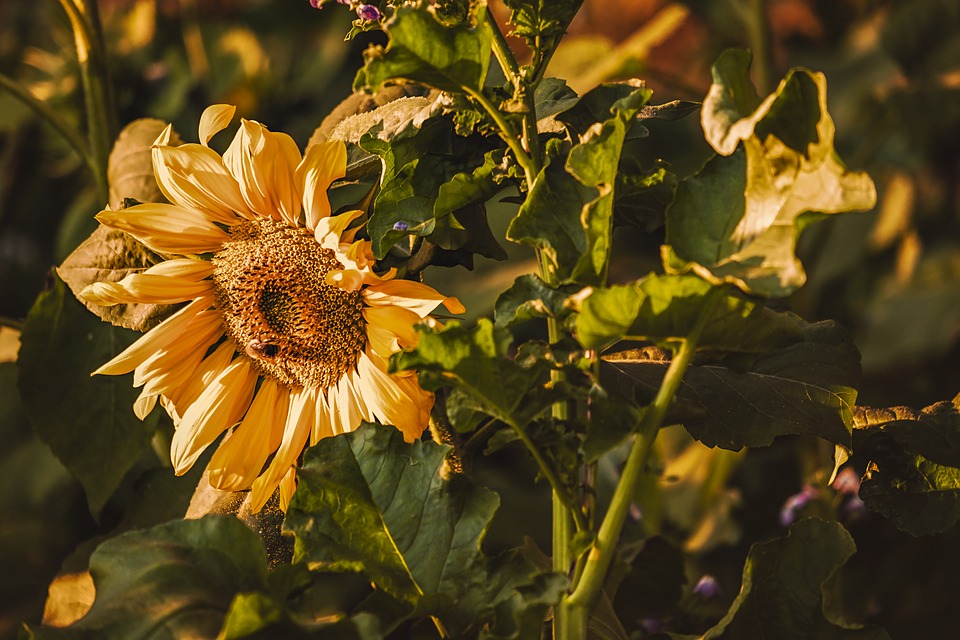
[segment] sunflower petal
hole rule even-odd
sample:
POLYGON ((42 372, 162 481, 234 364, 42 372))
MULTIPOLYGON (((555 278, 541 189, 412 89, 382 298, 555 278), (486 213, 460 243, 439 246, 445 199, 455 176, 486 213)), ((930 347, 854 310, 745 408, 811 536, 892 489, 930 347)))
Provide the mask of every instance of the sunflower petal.
POLYGON ((240 424, 215 452, 208 466, 210 484, 215 488, 225 491, 239 491, 248 489, 261 471, 266 460, 279 444, 271 445, 273 425, 287 416, 290 391, 271 378, 265 378, 246 415, 240 424))
POLYGON ((196 401, 212 382, 231 362, 237 353, 231 341, 224 341, 209 355, 204 358, 186 385, 175 388, 164 394, 166 401, 162 398, 165 408, 177 427, 181 423, 181 417, 192 404, 196 401))
POLYGON ((421 436, 428 423, 429 413, 434 401, 433 394, 421 389, 413 376, 400 377, 392 376, 386 372, 385 361, 378 362, 366 354, 361 354, 358 364, 358 379, 359 395, 363 396, 375 417, 382 423, 394 426, 403 433, 405 441, 410 442, 421 436))
POLYGON ((302 159, 295 142, 286 134, 272 132, 257 122, 241 119, 241 126, 223 157, 224 165, 238 183, 243 198, 252 211, 262 217, 285 221, 293 226, 297 225, 301 209, 301 193, 295 177, 295 172, 302 159))
POLYGON ((332 182, 345 176, 346 172, 346 146, 341 140, 316 143, 309 148, 296 170, 296 181, 302 188, 306 227, 311 230, 317 229, 317 223, 322 219, 330 216, 331 208, 327 193, 332 182))
POLYGON ((214 223, 206 213, 169 204, 150 203, 138 205, 118 211, 104 210, 94 217, 106 226, 126 232, 156 252, 178 254, 196 254, 220 250, 225 241, 229 239, 229 235, 214 223))
POLYGON ((171 444, 171 460, 176 475, 182 475, 191 468, 201 454, 220 434, 239 420, 249 408, 258 376, 249 358, 238 358, 225 368, 209 385, 195 402, 186 410, 174 434, 171 444))
POLYGON ((255 480, 251 488, 250 504, 252 513, 258 512, 264 505, 284 478, 294 466, 310 434, 312 425, 315 420, 317 395, 318 391, 316 387, 307 387, 293 394, 287 415, 282 442, 268 468, 262 475, 255 480))
POLYGON ((235 105, 219 104, 215 104, 206 108, 200 118, 198 130, 200 143, 204 146, 207 146, 210 139, 219 132, 228 126, 234 117, 236 110, 235 105))
POLYGON ((170 146, 160 140, 152 148, 154 170, 160 189, 167 199, 177 205, 207 212, 211 219, 231 226, 241 222, 241 217, 249 219, 253 217, 240 192, 239 185, 223 164, 221 157, 213 150, 205 146, 194 144, 186 144, 179 146, 170 146))
POLYGON ((396 279, 380 283, 374 284, 364 290, 363 295, 367 304, 371 306, 397 306, 409 309, 423 318, 428 315, 442 303, 452 313, 464 313, 465 309, 457 298, 444 296, 429 286, 418 282, 396 279))

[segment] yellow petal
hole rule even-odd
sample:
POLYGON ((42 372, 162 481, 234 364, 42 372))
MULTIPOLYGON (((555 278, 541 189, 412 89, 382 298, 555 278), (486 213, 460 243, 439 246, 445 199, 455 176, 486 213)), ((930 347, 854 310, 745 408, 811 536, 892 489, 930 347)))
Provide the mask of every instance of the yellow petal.
POLYGON ((130 303, 173 304, 213 294, 213 282, 209 280, 197 281, 189 279, 146 274, 132 274, 115 283, 93 283, 80 292, 80 297, 95 304, 106 306, 130 303))
POLYGON ((223 333, 220 313, 214 309, 202 312, 186 329, 181 337, 154 353, 134 369, 134 386, 145 385, 153 394, 169 393, 178 387, 188 383, 192 374, 199 366, 208 348, 216 342, 223 333))
POLYGON ((372 420, 373 415, 369 411, 366 404, 355 388, 351 379, 356 374, 354 370, 344 375, 338 382, 327 389, 327 399, 330 410, 332 432, 337 435, 343 433, 351 432, 359 426, 363 420, 372 420))
POLYGON ((365 353, 360 356, 357 367, 359 389, 375 417, 382 423, 396 427, 403 433, 405 441, 410 442, 420 437, 427 425, 429 413, 434 401, 433 395, 420 388, 415 377, 397 377, 387 374, 385 361, 372 358, 365 353))
POLYGON ((384 357, 388 357, 402 348, 411 348, 416 346, 419 335, 413 326, 421 320, 419 315, 412 311, 398 306, 382 306, 378 307, 367 307, 362 312, 363 316, 367 323, 367 333, 369 342, 376 347, 375 352, 384 357), (391 345, 395 344, 399 347, 388 352, 383 349, 387 346, 387 340, 391 345))
POLYGON ((202 452, 224 431, 239 421, 249 407, 257 379, 257 372, 248 358, 240 357, 228 365, 209 385, 195 402, 189 406, 175 432, 171 444, 171 460, 176 474, 181 475, 190 469, 202 452))
POLYGON ((207 107, 201 116, 198 130, 200 143, 206 147, 210 139, 217 133, 227 127, 232 120, 237 108, 232 105, 220 104, 216 104, 207 107))
POLYGON ((134 403, 134 413, 142 422, 150 414, 156 405, 158 397, 158 395, 149 393, 145 388, 134 403))
MULTIPOLYGON (((205 297, 192 302, 143 335, 135 342, 122 352, 96 370, 92 375, 116 375, 128 373, 133 370, 148 358, 157 352, 167 348, 175 341, 181 339, 187 329, 202 312, 213 304, 213 297, 205 297)), ((213 322, 220 323, 219 319, 213 318, 213 322)))
POLYGON ((315 237, 318 243, 325 248, 335 251, 339 250, 341 242, 340 240, 341 236, 350 224, 364 213, 361 209, 342 213, 336 216, 329 216, 321 218, 316 222, 315 229, 315 237))
POLYGON ((280 507, 283 512, 286 513, 291 499, 296 489, 296 467, 292 466, 281 480, 279 485, 280 493, 280 507))
POLYGON ((466 310, 461 303, 455 297, 446 297, 427 285, 417 282, 396 279, 369 286, 362 292, 366 303, 371 306, 383 306, 388 305, 399 306, 410 310, 424 318, 442 303, 452 313, 462 313, 466 310))
POLYGON ((329 216, 331 212, 327 191, 333 181, 344 177, 346 172, 346 147, 342 141, 337 140, 317 143, 308 149, 296 172, 296 178, 302 189, 306 228, 314 230, 320 220, 329 216))
POLYGON ((196 401, 212 382, 231 362, 236 354, 235 347, 231 341, 224 341, 210 355, 205 357, 186 385, 180 386, 163 394, 167 399, 164 405, 174 422, 175 426, 179 425, 181 417, 190 406, 196 401))
POLYGON ((310 446, 315 445, 320 439, 333 436, 331 411, 324 392, 319 391, 316 404, 316 415, 314 423, 311 430, 310 441, 310 446))
POLYGON ((281 481, 294 466, 310 434, 316 414, 317 387, 308 387, 292 394, 284 430, 282 442, 268 468, 252 485, 250 500, 251 510, 254 514, 259 511, 270 497, 281 481))
POLYGON ((104 210, 95 216, 97 220, 106 226, 127 232, 153 250, 162 253, 185 254, 196 254, 220 250, 224 241, 229 240, 229 235, 213 223, 206 213, 169 204, 143 204, 117 211, 104 210))
POLYGON ((271 432, 276 422, 282 424, 288 412, 289 390, 270 378, 265 378, 246 415, 240 424, 215 452, 208 467, 210 485, 222 491, 239 491, 248 489, 261 471, 269 455, 275 451, 280 442, 271 446, 271 432))
POLYGON ((287 134, 272 132, 257 122, 241 119, 241 126, 223 157, 224 165, 239 184, 242 196, 252 211, 262 217, 285 221, 293 226, 297 225, 301 209, 301 192, 295 177, 296 169, 302 159, 295 143, 287 134))
POLYGON ((177 205, 206 212, 212 220, 229 225, 238 224, 243 217, 251 220, 253 216, 242 197, 239 186, 223 164, 221 157, 213 149, 195 144, 185 144, 177 147, 155 144, 152 149, 154 170, 160 189, 167 199, 177 205))

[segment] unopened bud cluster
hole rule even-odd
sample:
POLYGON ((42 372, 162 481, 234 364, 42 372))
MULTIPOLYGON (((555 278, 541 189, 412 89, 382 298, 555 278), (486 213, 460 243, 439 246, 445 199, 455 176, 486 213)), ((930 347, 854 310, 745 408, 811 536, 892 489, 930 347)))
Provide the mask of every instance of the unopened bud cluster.
MULTIPOLYGON (((356 12, 357 16, 362 20, 367 21, 376 21, 381 19, 382 13, 377 5, 357 2, 353 0, 336 0, 338 4, 346 5, 356 12)), ((324 0, 308 0, 312 7, 320 9, 324 3, 324 0)))

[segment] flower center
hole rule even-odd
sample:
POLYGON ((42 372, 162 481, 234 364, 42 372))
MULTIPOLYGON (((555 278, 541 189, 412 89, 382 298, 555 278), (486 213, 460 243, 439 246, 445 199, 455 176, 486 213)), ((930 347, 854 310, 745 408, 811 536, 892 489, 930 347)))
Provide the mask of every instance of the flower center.
POLYGON ((342 268, 333 251, 320 247, 311 231, 270 220, 256 220, 242 223, 230 229, 231 238, 213 258, 215 290, 218 308, 222 311, 227 334, 256 362, 261 372, 288 386, 312 386, 327 388, 355 366, 366 343, 365 323, 362 316, 363 303, 359 290, 351 293, 325 283, 327 272, 342 268))

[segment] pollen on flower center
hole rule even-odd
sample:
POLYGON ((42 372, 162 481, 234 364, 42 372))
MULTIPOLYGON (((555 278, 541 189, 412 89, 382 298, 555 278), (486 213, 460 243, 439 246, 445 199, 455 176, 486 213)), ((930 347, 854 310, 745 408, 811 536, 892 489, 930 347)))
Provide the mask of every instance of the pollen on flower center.
POLYGON ((314 386, 325 388, 336 382, 357 363, 367 340, 360 291, 348 292, 325 283, 325 274, 342 267, 332 250, 322 248, 316 241, 312 232, 271 220, 254 220, 230 228, 230 238, 213 258, 215 290, 218 308, 222 311, 227 334, 256 362, 262 372, 289 386, 314 386))

